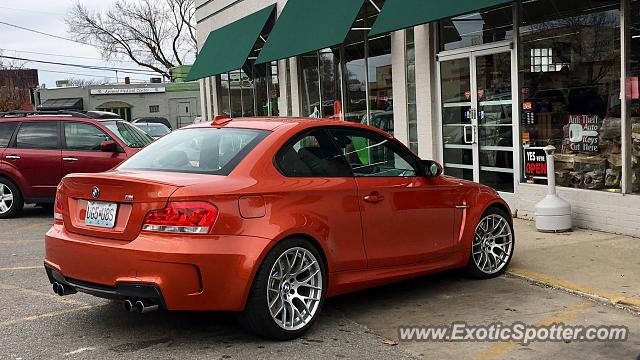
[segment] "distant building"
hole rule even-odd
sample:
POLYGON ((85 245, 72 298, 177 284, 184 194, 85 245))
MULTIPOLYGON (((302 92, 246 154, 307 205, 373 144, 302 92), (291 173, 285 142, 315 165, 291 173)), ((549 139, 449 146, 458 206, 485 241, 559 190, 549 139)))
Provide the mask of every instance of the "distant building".
POLYGON ((6 70, 0 70, 0 88, 4 89, 5 92, 10 91, 17 91, 19 94, 20 103, 16 105, 14 110, 30 110, 33 108, 31 95, 33 89, 37 88, 39 84, 38 71, 33 69, 8 69, 6 70))
POLYGON ((66 87, 50 89, 38 89, 35 94, 35 109, 40 110, 95 110, 115 112, 128 121, 142 117, 160 117, 167 118, 175 129, 192 123, 200 114, 199 84, 196 82, 184 83, 156 83, 134 84, 95 85, 83 87, 66 87))

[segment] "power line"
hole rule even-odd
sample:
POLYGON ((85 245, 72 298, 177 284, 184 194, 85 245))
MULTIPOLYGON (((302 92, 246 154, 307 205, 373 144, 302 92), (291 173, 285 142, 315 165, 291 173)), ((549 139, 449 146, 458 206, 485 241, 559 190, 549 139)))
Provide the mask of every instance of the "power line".
MULTIPOLYGON (((76 73, 72 72, 67 72, 50 70, 36 69, 40 72, 55 73, 70 75, 89 77, 98 78, 118 79, 118 78, 111 76, 103 76, 95 74, 76 73)), ((142 82, 146 81, 145 79, 141 79, 131 78, 132 81, 138 81, 142 82)))
POLYGON ((78 41, 68 38, 61 36, 48 33, 24 27, 18 25, 12 24, 6 22, 0 21, 0 24, 12 27, 31 32, 50 37, 59 39, 76 43, 88 46, 96 47, 97 46, 91 44, 78 41))
POLYGON ((68 58, 82 59, 91 60, 98 60, 107 63, 112 62, 125 63, 136 64, 132 61, 120 60, 105 60, 101 58, 67 55, 48 53, 28 51, 10 49, 6 49, 0 48, 0 51, 5 51, 17 53, 24 53, 29 54, 44 55, 57 57, 68 58))
POLYGON ((74 67, 82 68, 87 69, 109 71, 116 71, 124 73, 136 74, 147 75, 161 75, 156 72, 136 69, 126 68, 108 67, 87 65, 66 63, 46 61, 42 60, 37 60, 25 58, 0 55, 0 58, 4 58, 12 60, 40 63, 54 65, 74 67))

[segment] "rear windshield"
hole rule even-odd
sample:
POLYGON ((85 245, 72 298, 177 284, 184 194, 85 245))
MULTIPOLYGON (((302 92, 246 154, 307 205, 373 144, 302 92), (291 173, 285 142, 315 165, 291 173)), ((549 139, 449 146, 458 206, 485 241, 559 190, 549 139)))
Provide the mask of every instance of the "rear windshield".
POLYGON ((187 173, 198 173, 216 175, 228 175, 247 154, 261 141, 268 135, 269 131, 227 128, 194 128, 176 131, 156 141, 122 164, 118 169, 123 170, 142 170, 163 171, 187 173))
POLYGON ((123 121, 106 121, 102 122, 105 126, 119 138, 130 148, 142 148, 146 146, 154 141, 154 139, 141 130, 134 126, 123 121))
POLYGON ((149 135, 153 137, 156 136, 163 136, 171 132, 170 131, 166 126, 165 126, 161 124, 143 124, 141 125, 137 124, 135 125, 144 131, 149 135))

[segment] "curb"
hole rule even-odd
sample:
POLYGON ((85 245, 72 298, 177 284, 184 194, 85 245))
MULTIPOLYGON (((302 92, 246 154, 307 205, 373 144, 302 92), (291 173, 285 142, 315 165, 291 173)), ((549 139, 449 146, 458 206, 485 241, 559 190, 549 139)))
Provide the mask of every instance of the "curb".
POLYGON ((587 298, 597 302, 622 308, 640 315, 640 299, 632 298, 617 294, 611 293, 598 289, 586 287, 563 280, 554 278, 546 275, 533 272, 523 269, 514 268, 507 271, 506 274, 511 277, 527 281, 533 284, 560 290, 572 294, 587 298))

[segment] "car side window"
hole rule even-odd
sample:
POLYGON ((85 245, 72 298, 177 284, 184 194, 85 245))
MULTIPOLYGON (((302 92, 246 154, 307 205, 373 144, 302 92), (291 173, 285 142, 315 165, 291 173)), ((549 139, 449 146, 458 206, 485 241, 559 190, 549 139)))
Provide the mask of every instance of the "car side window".
POLYGON ((3 122, 5 123, 0 123, 0 148, 6 148, 9 144, 9 143, 18 124, 18 122, 3 122))
POLYGON ((278 153, 275 160, 278 168, 283 175, 289 177, 352 177, 351 171, 344 159, 338 152, 325 131, 321 129, 316 129, 298 136, 286 144, 278 153))
POLYGON ((414 156, 391 139, 376 133, 357 129, 331 129, 330 131, 334 140, 342 152, 349 163, 356 177, 413 177, 417 176, 417 172, 413 165, 416 160, 414 156))
POLYGON ((101 130, 95 126, 87 123, 73 122, 64 122, 64 130, 66 149, 82 151, 100 151, 100 145, 104 142, 112 139, 101 130))
POLYGON ((57 121, 38 121, 36 122, 23 122, 18 131, 16 142, 16 148, 33 149, 59 149, 58 138, 58 125, 57 121))

